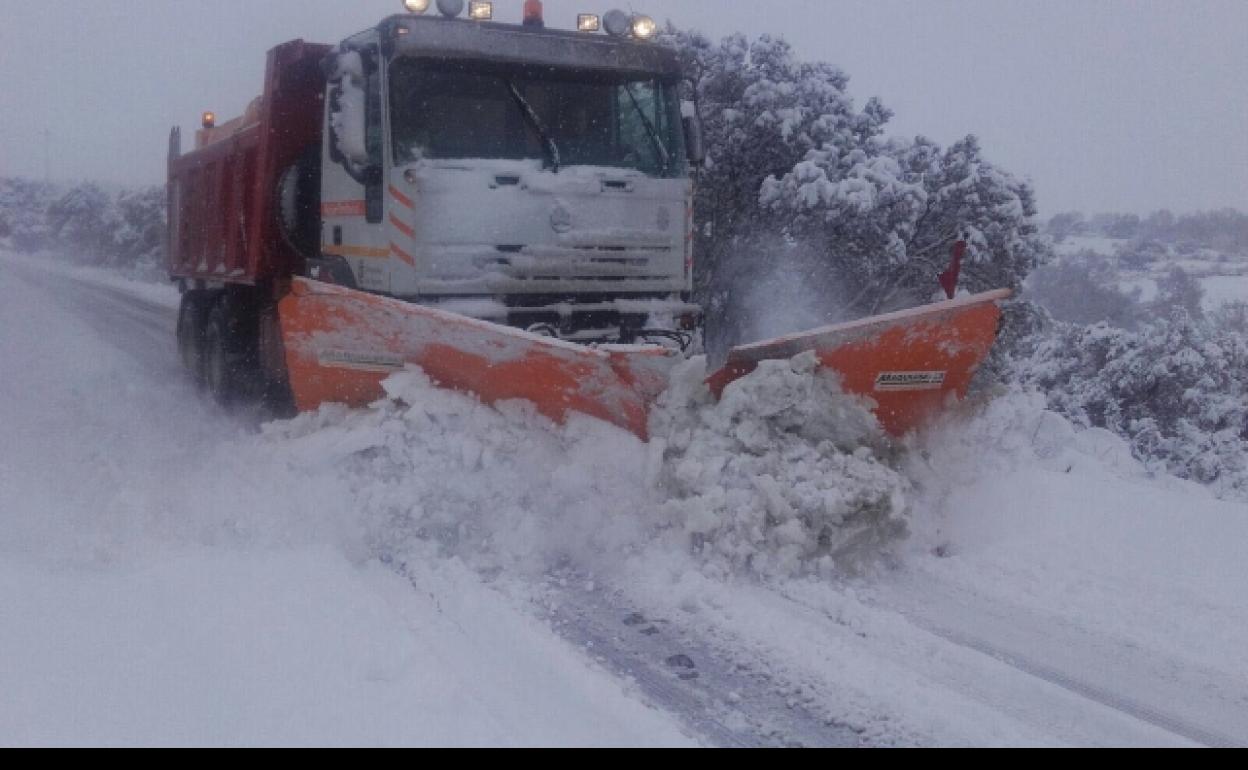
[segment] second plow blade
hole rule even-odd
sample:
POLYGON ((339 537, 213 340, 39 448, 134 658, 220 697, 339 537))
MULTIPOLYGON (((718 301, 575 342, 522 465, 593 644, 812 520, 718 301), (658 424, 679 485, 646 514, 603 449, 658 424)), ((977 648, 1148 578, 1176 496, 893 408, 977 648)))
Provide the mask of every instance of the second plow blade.
POLYGON ((897 437, 918 428, 945 409, 950 400, 964 398, 975 373, 995 343, 1001 314, 1000 303, 1012 296, 1009 290, 1000 290, 800 333, 735 348, 730 351, 726 365, 706 380, 717 398, 728 385, 755 370, 761 361, 788 359, 813 349, 822 365, 839 373, 845 391, 870 398, 878 405, 874 411, 884 430, 897 437))

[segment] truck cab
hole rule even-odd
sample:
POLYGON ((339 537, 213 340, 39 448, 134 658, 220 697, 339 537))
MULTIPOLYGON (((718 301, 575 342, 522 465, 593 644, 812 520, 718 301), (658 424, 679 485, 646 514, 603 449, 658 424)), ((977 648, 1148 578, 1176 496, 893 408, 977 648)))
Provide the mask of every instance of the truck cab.
POLYGON ((650 329, 692 327, 701 311, 689 301, 692 288, 693 168, 700 159, 698 125, 680 99, 681 67, 674 51, 630 35, 559 31, 434 15, 396 15, 340 44, 325 61, 326 92, 319 172, 319 242, 306 261, 311 276, 573 341, 630 342, 650 329))

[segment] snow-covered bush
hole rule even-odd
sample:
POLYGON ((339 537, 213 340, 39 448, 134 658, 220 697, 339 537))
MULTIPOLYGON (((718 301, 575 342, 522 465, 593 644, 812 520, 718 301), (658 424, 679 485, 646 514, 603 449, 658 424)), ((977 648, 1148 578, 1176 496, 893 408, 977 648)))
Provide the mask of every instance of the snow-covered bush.
POLYGON ((1168 317, 1141 324, 1136 331, 1123 330, 1104 323, 1088 326, 1059 324, 1018 367, 1021 381, 1046 393, 1050 407, 1083 425, 1109 429, 1129 440, 1137 457, 1159 470, 1208 484, 1220 495, 1248 497, 1248 336, 1231 328, 1216 327, 1177 309, 1168 317))

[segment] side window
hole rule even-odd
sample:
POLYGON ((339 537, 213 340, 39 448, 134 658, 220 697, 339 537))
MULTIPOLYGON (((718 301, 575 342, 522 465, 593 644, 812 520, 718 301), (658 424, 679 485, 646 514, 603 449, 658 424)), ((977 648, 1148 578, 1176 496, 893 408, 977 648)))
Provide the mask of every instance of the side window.
POLYGON ((383 140, 384 128, 382 118, 381 75, 376 47, 340 51, 331 62, 329 78, 329 105, 330 159, 342 166, 353 179, 365 187, 368 222, 380 222, 382 218, 383 140))

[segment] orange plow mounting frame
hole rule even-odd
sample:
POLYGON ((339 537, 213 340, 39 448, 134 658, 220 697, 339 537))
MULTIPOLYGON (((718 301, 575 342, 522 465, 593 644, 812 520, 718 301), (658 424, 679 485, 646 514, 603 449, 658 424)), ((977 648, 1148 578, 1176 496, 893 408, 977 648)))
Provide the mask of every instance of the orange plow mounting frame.
POLYGON ((540 413, 561 423, 573 412, 599 418, 648 439, 648 407, 667 386, 669 369, 676 361, 675 354, 661 347, 584 347, 455 314, 297 277, 278 307, 291 389, 299 411, 310 411, 328 402, 365 407, 383 396, 382 380, 410 364, 418 365, 438 386, 473 394, 490 404, 517 399, 532 402, 540 413))
POLYGON ((951 398, 964 398, 977 368, 989 353, 996 339, 1001 313, 999 303, 1013 295, 1009 290, 999 290, 829 327, 736 348, 730 352, 726 365, 706 380, 717 398, 730 383, 752 372, 762 361, 789 358, 813 349, 822 365, 839 373, 845 391, 871 398, 877 405, 875 413, 884 430, 899 437, 917 428, 944 409, 951 398))
MULTIPOLYGON (((540 413, 561 424, 574 412, 602 419, 648 440, 648 409, 667 386, 678 355, 657 346, 582 346, 451 313, 297 277, 278 308, 291 389, 299 411, 311 411, 328 402, 363 408, 384 396, 384 378, 412 364, 420 367, 438 386, 476 395, 487 404, 516 399, 531 402, 540 413)), ((846 391, 873 398, 881 425, 892 434, 902 436, 942 410, 951 399, 964 397, 975 371, 994 345, 1001 311, 998 304, 1012 293, 997 291, 743 346, 731 351, 726 365, 706 381, 717 398, 729 384, 753 371, 764 360, 787 359, 813 349, 822 365, 839 372, 846 391)))

